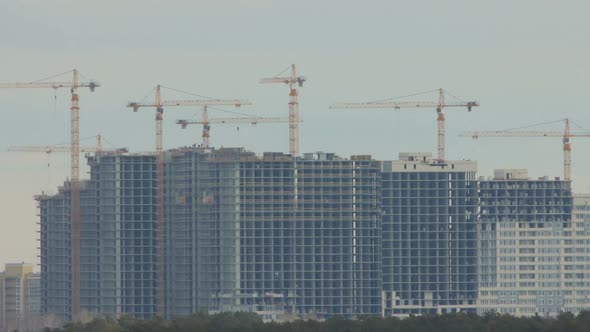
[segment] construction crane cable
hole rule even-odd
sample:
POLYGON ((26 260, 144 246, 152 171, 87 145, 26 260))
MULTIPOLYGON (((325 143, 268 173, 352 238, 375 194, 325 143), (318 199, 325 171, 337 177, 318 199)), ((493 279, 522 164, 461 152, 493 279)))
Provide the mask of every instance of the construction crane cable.
POLYGON ((219 108, 215 107, 207 106, 207 109, 211 109, 215 110, 232 114, 248 116, 248 117, 252 117, 251 116, 250 114, 234 111, 226 110, 219 108))
POLYGON ((570 123, 577 127, 585 132, 590 132, 590 131, 580 125, 576 122, 570 120, 570 123))
POLYGON ((411 97, 419 95, 422 95, 440 91, 438 89, 434 90, 416 93, 407 95, 394 97, 378 100, 370 101, 369 103, 383 102, 391 100, 399 99, 404 98, 411 97))
POLYGON ((94 135, 92 136, 91 136, 80 138, 80 141, 88 140, 92 139, 96 140, 97 139, 99 135, 94 135))
POLYGON ((194 96, 201 98, 212 99, 210 100, 216 99, 216 98, 200 95, 198 94, 185 91, 173 88, 161 85, 161 88, 163 88, 181 93, 182 93, 194 96))
POLYGON ((139 99, 139 101, 143 102, 149 98, 153 98, 154 94, 155 94, 156 88, 151 88, 151 89, 147 91, 143 98, 139 99))
POLYGON ((44 81, 57 77, 62 76, 69 73, 73 72, 73 70, 71 70, 58 74, 48 77, 34 81, 28 83, 36 83, 44 81))
POLYGON ((97 138, 99 136, 97 135, 91 135, 93 136, 88 136, 80 138, 80 140, 85 140, 93 138, 97 138))
POLYGON ((287 70, 291 69, 291 65, 288 66, 280 72, 277 74, 272 77, 278 77, 282 74, 286 72, 287 70))
POLYGON ((63 142, 51 145, 47 145, 50 147, 68 146, 72 145, 70 141, 67 142, 63 142))
POLYGON ((564 121, 563 119, 559 119, 561 120, 556 120, 547 122, 539 123, 527 126, 511 128, 503 130, 499 130, 496 132, 503 132, 519 130, 531 128, 533 127, 545 125, 552 124, 564 121))
POLYGON ((447 95, 463 103, 467 104, 468 102, 448 92, 448 90, 444 90, 444 93, 446 97, 447 95))
POLYGON ((104 141, 102 142, 106 142, 108 146, 113 147, 117 146, 115 145, 110 141, 103 136, 100 138, 104 141))
POLYGON ((94 80, 80 73, 79 72, 79 76, 85 80, 90 81, 94 81, 94 80))
MULTIPOLYGON (((62 142, 50 145, 47 145, 47 147, 57 147, 70 146, 71 144, 71 142, 69 141, 67 142, 62 142)), ((83 141, 91 139, 95 139, 99 136, 97 135, 93 135, 95 136, 91 136, 80 138, 80 141, 83 141)))

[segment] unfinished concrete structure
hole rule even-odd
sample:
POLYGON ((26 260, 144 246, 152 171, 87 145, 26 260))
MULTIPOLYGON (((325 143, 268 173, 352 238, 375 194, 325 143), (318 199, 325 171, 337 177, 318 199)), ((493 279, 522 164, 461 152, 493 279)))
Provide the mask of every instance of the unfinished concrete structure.
POLYGON ((563 310, 576 311, 572 296, 576 296, 582 287, 575 291, 569 284, 584 280, 588 283, 587 262, 580 266, 581 270, 587 269, 581 275, 573 271, 577 264, 572 264, 574 257, 588 257, 589 240, 584 235, 584 222, 574 223, 572 219, 573 200, 570 181, 550 180, 546 177, 533 180, 529 179, 526 170, 495 170, 493 180, 480 180, 480 204, 479 283, 478 312, 494 311, 516 315, 556 315, 563 310), (577 232, 582 232, 580 240, 574 237, 577 232), (582 280, 572 280, 579 275, 582 280))
POLYGON ((216 275, 220 268, 219 255, 220 228, 218 222, 219 218, 218 213, 214 207, 213 195, 218 192, 216 172, 208 162, 213 150, 208 149, 183 149, 175 151, 168 151, 166 155, 166 220, 167 267, 166 271, 167 289, 166 295, 167 311, 167 316, 188 315, 198 310, 208 310, 211 297, 220 281, 216 275))
MULTIPOLYGON (((152 317, 156 311, 155 220, 155 157, 151 155, 122 155, 118 153, 105 153, 88 158, 91 168, 91 179, 81 183, 81 285, 80 289, 82 316, 109 315, 116 316, 123 313, 142 318, 152 317)), ((41 231, 40 239, 42 308, 43 313, 54 314, 63 321, 70 321, 71 315, 70 226, 70 189, 67 182, 56 195, 38 195, 41 231)))
POLYGON ((399 160, 382 162, 382 226, 383 314, 401 316, 412 314, 428 314, 463 311, 468 312, 475 311, 477 292, 477 184, 475 176, 478 164, 473 161, 447 161, 443 163, 436 162, 430 153, 400 153, 399 160))
MULTIPOLYGON (((39 253, 41 269, 41 309, 43 313, 50 313, 56 316, 59 321, 66 322, 71 319, 71 226, 70 208, 71 204, 69 183, 65 182, 64 186, 58 188, 58 193, 54 195, 41 194, 35 197, 38 203, 38 210, 40 230, 40 237, 39 241, 40 249, 39 253)), ((81 183, 81 187, 85 187, 86 183, 81 183)))
MULTIPOLYGON (((292 314, 314 317, 373 315, 404 315, 463 311, 480 313, 491 309, 521 315, 558 313, 560 309, 575 312, 588 308, 590 277, 590 197, 581 195, 573 200, 569 181, 542 179, 530 180, 525 169, 496 170, 494 179, 476 179, 477 163, 470 160, 435 162, 430 153, 401 153, 399 160, 379 162, 365 155, 344 159, 330 153, 314 153, 295 158, 283 153, 256 154, 240 149, 179 148, 165 152, 166 315, 170 317, 202 311, 254 311, 269 320, 292 314)), ((82 183, 81 300, 83 312, 92 315, 131 315, 146 319, 156 314, 157 283, 156 256, 156 175, 154 154, 101 154, 89 158, 91 179, 82 183)), ((56 195, 38 195, 41 228, 42 310, 69 321, 71 312, 69 219, 69 187, 67 182, 56 195)))
MULTIPOLYGON (((372 314, 380 314, 380 179, 378 162, 368 157, 340 158, 332 154, 318 153, 296 158, 280 153, 267 153, 260 157, 241 149, 225 149, 217 150, 189 148, 167 151, 166 158, 167 314, 171 316, 189 314, 199 310, 214 312, 244 310, 257 312, 267 319, 286 313, 309 314, 322 316, 372 314)), ((141 318, 151 318, 156 312, 155 156, 148 154, 127 155, 104 153, 88 158, 92 177, 82 185, 81 305, 83 313, 90 316, 127 314, 141 318)), ((70 320, 71 288, 69 234, 69 188, 67 183, 56 195, 41 195, 37 197, 40 209, 43 312, 55 314, 64 321, 70 320)))
POLYGON ((288 313, 324 316, 339 315, 380 314, 380 253, 379 164, 369 157, 340 158, 333 154, 318 153, 296 158, 280 153, 266 153, 260 157, 241 149, 190 149, 170 152, 167 173, 172 181, 168 185, 170 194, 169 201, 169 266, 168 277, 169 315, 186 314, 203 308, 211 312, 244 310, 256 312, 269 319, 288 313))

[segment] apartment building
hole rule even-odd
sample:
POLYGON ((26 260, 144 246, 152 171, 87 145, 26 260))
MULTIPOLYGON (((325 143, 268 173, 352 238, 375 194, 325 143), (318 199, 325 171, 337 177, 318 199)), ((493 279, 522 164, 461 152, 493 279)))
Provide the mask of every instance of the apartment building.
POLYGON ((361 156, 345 159, 326 153, 305 154, 301 159, 280 153, 266 153, 261 156, 239 149, 185 149, 169 153, 167 173, 171 180, 167 185, 169 196, 169 260, 168 268, 170 315, 183 314, 205 309, 211 312, 244 310, 257 312, 269 320, 285 314, 315 315, 319 316, 373 314, 380 314, 380 255, 379 164, 369 157, 361 156))
POLYGON ((399 160, 382 162, 382 245, 383 315, 406 316, 412 314, 430 314, 454 312, 475 312, 477 292, 477 184, 476 180, 477 162, 464 160, 440 162, 433 159, 431 153, 400 153, 399 160))
MULTIPOLYGON (((155 156, 147 154, 123 155, 116 153, 106 153, 87 158, 92 172, 89 180, 81 182, 81 251, 80 290, 82 315, 91 317, 102 315, 117 316, 125 313, 140 318, 152 318, 156 311, 156 187, 155 156)), ((40 195, 36 197, 39 207, 41 235, 40 241, 42 313, 55 315, 64 322, 71 320, 71 286, 70 197, 69 183, 65 182, 56 195, 40 195)))
POLYGON ((541 315, 556 315, 563 311, 579 312, 584 306, 588 309, 584 286, 589 284, 588 265, 587 261, 589 245, 587 234, 587 215, 584 210, 588 203, 588 195, 576 199, 578 218, 573 219, 574 200, 571 190, 571 182, 545 177, 530 179, 525 169, 503 169, 494 171, 494 179, 480 181, 480 234, 479 269, 480 273, 478 305, 478 312, 494 311, 522 316, 541 315))
MULTIPOLYGON (((429 153, 400 153, 399 160, 379 162, 368 156, 340 157, 332 153, 309 153, 295 158, 288 154, 268 152, 258 155, 240 148, 217 149, 190 147, 165 151, 166 317, 188 315, 195 312, 252 311, 267 319, 279 319, 292 315, 315 317, 374 315, 399 316, 456 312, 485 312, 491 310, 519 315, 555 314, 563 310, 578 312, 588 307, 590 272, 590 195, 571 195, 571 182, 545 178, 531 180, 525 170, 497 170, 493 179, 476 178, 477 162, 466 160, 439 162, 429 153)), ((90 316, 127 314, 144 319, 156 315, 157 288, 156 243, 156 171, 154 154, 104 153, 87 157, 91 170, 89 180, 82 182, 81 301, 83 313, 90 316)), ((58 316, 63 321, 70 321, 70 236, 69 185, 66 181, 56 195, 38 195, 41 238, 41 312, 58 316)))
POLYGON ((28 263, 10 263, 5 265, 5 270, 0 275, 0 331, 10 331, 22 329, 27 326, 27 320, 33 315, 37 314, 36 309, 40 299, 40 294, 36 291, 38 283, 38 275, 33 273, 33 265, 28 263))

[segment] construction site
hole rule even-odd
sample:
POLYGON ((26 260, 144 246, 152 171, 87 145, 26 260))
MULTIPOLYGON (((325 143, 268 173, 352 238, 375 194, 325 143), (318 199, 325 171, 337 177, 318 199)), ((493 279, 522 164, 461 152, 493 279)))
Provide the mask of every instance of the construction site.
POLYGON ((590 132, 572 132, 569 119, 563 120, 565 131, 508 130, 464 132, 463 137, 559 137, 563 144, 563 177, 529 177, 526 169, 499 169, 489 176, 478 175, 478 161, 446 159, 446 111, 469 110, 480 106, 477 101, 461 101, 442 89, 434 90, 436 100, 392 100, 332 104, 331 109, 432 109, 436 123, 436 156, 429 152, 400 152, 398 160, 377 160, 370 152, 346 157, 329 152, 299 151, 299 90, 307 80, 291 65, 285 75, 262 79, 259 83, 288 85, 285 103, 286 117, 210 117, 209 112, 217 107, 251 106, 250 100, 201 98, 185 100, 166 100, 157 84, 152 100, 127 103, 132 111, 155 109, 155 151, 135 153, 124 148, 104 149, 100 135, 96 147, 80 146, 79 88, 93 90, 102 86, 96 80, 81 81, 77 69, 69 82, 0 83, 0 88, 68 88, 71 92, 71 145, 67 147, 12 147, 13 152, 70 152, 72 173, 55 194, 38 194, 41 312, 67 322, 89 317, 130 315, 139 318, 184 316, 200 311, 213 313, 242 311, 255 312, 265 320, 283 320, 295 317, 323 319, 335 316, 398 316, 463 312, 483 314, 491 310, 520 316, 556 315, 563 311, 577 313, 590 308, 590 196, 572 193, 571 137, 590 137, 590 132), (288 151, 257 154, 236 142, 235 147, 214 147, 210 141, 212 124, 288 123, 288 151), (165 107, 202 107, 201 119, 174 119, 179 126, 202 125, 201 144, 164 150, 163 125, 165 107), (80 179, 81 155, 90 168, 89 179, 80 179))

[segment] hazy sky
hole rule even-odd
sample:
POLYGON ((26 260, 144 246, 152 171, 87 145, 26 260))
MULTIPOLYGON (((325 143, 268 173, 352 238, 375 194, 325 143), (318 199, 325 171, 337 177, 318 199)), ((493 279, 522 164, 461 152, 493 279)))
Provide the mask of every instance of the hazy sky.
MULTIPOLYGON (((265 116, 287 116, 288 89, 282 85, 259 85, 257 79, 274 75, 293 62, 309 80, 300 93, 301 151, 332 151, 341 155, 370 154, 379 159, 395 159, 400 151, 436 151, 435 110, 328 110, 329 104, 339 101, 363 101, 388 98, 442 87, 465 100, 478 100, 482 105, 469 113, 462 109, 447 111, 447 159, 477 159, 481 175, 490 176, 494 168, 528 168, 531 176, 563 176, 563 160, 560 139, 482 139, 475 141, 457 136, 464 130, 506 129, 557 120, 569 117, 583 129, 590 128, 588 106, 590 75, 590 3, 586 1, 472 1, 419 1, 268 0, 116 1, 31 0, 27 1, 3 1, 0 7, 1 82, 32 81, 77 67, 86 77, 98 79, 103 85, 93 94, 81 90, 81 138, 103 134, 112 147, 126 146, 134 151, 154 150, 154 110, 134 113, 124 106, 129 101, 150 97, 156 83, 212 97, 253 99, 255 105, 240 111, 265 116)), ((37 263, 37 219, 33 195, 60 185, 69 174, 69 155, 6 153, 10 145, 45 145, 69 142, 69 98, 67 90, 0 90, 3 119, 0 123, 0 263, 25 261, 37 263)), ((286 124, 261 124, 255 127, 240 125, 213 126, 211 142, 216 146, 242 146, 255 151, 288 151, 288 129, 286 124)), ((180 130, 173 121, 196 116, 198 110, 169 108, 165 111, 164 138, 166 148, 200 142, 200 127, 180 130)), ((590 185, 590 141, 582 138, 573 140, 573 183, 576 192, 587 192, 590 185)), ((560 122, 540 129, 563 130, 560 122)), ((165 90, 163 98, 185 98, 165 90)), ((85 139, 82 145, 94 145, 93 139, 85 139)), ((420 97, 434 101, 435 95, 420 97)))

